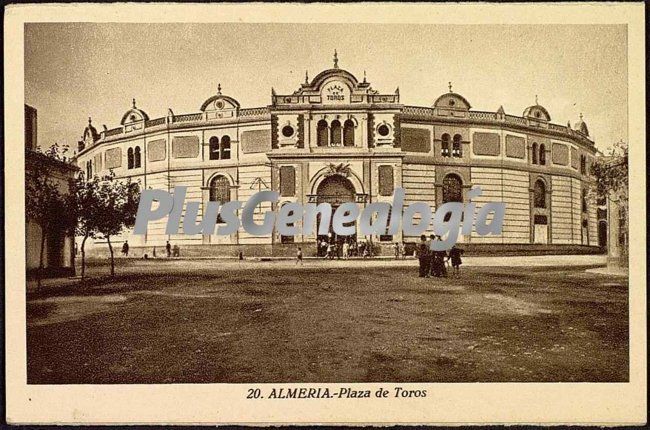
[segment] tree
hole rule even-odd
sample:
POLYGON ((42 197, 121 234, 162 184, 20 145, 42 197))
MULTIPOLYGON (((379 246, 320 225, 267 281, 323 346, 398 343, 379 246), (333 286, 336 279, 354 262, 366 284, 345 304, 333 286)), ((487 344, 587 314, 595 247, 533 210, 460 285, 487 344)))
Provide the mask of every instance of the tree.
POLYGON ((92 212, 92 226, 96 232, 102 235, 107 241, 109 248, 111 260, 111 276, 115 275, 114 254, 112 245, 110 240, 112 236, 118 235, 126 228, 132 227, 135 223, 140 192, 138 184, 133 182, 129 179, 125 180, 117 180, 113 171, 108 175, 101 179, 98 183, 96 204, 92 212))
POLYGON ((619 141, 610 148, 610 150, 601 157, 597 157, 591 168, 591 173, 594 175, 596 183, 596 190, 598 195, 606 197, 615 202, 619 209, 620 225, 620 242, 623 252, 627 254, 627 240, 629 191, 628 186, 629 182, 628 171, 628 144, 623 141, 619 141))
POLYGON ((75 217, 75 235, 82 237, 81 248, 81 278, 84 279, 86 262, 85 257, 85 245, 88 238, 96 238, 97 234, 96 216, 95 212, 98 206, 99 200, 99 178, 96 176, 87 180, 82 172, 76 176, 69 198, 69 207, 73 208, 73 212, 75 217))
POLYGON ((74 211, 69 205, 65 192, 69 190, 71 184, 67 183, 65 178, 57 178, 53 173, 52 162, 65 162, 64 154, 68 148, 61 149, 56 143, 44 152, 31 151, 27 161, 29 165, 26 170, 25 185, 25 208, 26 218, 38 224, 41 230, 40 244, 39 265, 37 276, 37 287, 40 288, 42 281, 42 274, 44 267, 44 254, 47 234, 57 229, 69 233, 74 227, 74 211))
POLYGON ((628 192, 628 143, 621 141, 613 145, 611 149, 601 157, 597 157, 591 167, 591 172, 594 176, 596 180, 596 189, 599 194, 605 196, 612 193, 616 194, 618 199, 623 199, 627 208, 628 192))

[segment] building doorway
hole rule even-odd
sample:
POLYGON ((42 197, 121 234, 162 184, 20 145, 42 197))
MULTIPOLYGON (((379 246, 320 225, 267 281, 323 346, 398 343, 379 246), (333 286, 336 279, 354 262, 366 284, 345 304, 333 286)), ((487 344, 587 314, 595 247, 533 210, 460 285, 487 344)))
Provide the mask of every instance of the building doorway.
POLYGON ((600 221, 598 224, 598 243, 599 247, 604 248, 607 246, 607 222, 605 221, 600 221))
MULTIPOLYGON (((332 217, 337 208, 345 203, 351 202, 355 202, 355 196, 356 192, 354 187, 350 180, 341 175, 336 174, 327 177, 320 183, 317 189, 317 204, 324 203, 330 203, 332 210, 332 217)), ((328 246, 334 245, 338 256, 340 256, 343 245, 346 241, 349 243, 356 243, 356 234, 348 236, 338 236, 333 230, 331 222, 330 221, 329 233, 325 235, 317 235, 318 255, 323 257, 327 252, 328 246)), ((317 233, 320 228, 320 215, 317 218, 317 233)), ((348 224, 354 226, 356 222, 348 224)))
POLYGON ((534 215, 534 244, 548 244, 548 219, 546 215, 534 215))

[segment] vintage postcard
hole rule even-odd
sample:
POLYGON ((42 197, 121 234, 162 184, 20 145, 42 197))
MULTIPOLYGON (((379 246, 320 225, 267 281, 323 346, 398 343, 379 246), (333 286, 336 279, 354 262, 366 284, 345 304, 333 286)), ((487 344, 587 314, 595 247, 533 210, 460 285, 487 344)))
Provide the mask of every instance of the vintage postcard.
POLYGON ((499 423, 631 425, 646 423, 645 75, 644 8, 641 3, 493 4, 116 4, 15 5, 5 8, 5 137, 7 422, 12 423, 100 424, 348 424, 353 425, 499 423))

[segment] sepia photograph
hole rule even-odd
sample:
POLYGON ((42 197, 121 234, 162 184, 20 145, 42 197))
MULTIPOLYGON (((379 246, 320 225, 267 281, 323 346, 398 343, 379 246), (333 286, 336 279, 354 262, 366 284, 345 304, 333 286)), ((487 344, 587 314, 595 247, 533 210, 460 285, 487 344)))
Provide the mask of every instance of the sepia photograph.
POLYGON ((400 22, 246 22, 237 20, 148 22, 85 22, 71 19, 26 21, 22 27, 24 78, 24 160, 5 158, 7 172, 24 167, 24 254, 23 283, 8 286, 24 295, 24 382, 27 389, 202 384, 207 388, 239 384, 249 402, 302 399, 355 399, 375 397, 432 402, 439 384, 489 383, 631 383, 631 243, 634 239, 629 148, 646 146, 630 134, 630 80, 630 38, 627 24, 400 22))

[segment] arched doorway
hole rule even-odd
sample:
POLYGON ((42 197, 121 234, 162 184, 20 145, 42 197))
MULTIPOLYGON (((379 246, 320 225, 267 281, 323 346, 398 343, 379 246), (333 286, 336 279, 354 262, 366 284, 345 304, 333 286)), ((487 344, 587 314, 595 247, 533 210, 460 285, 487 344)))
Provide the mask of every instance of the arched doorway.
MULTIPOLYGON (((350 180, 341 175, 336 174, 327 177, 319 184, 316 191, 318 204, 323 203, 329 203, 332 208, 332 216, 338 207, 344 203, 354 202, 356 192, 354 187, 350 180)), ((356 242, 356 234, 351 236, 337 236, 334 232, 330 223, 329 235, 317 235, 318 251, 319 256, 325 255, 327 247, 320 244, 335 243, 340 256, 342 245, 346 240, 356 242)), ((317 232, 320 225, 320 215, 317 219, 317 232)))

